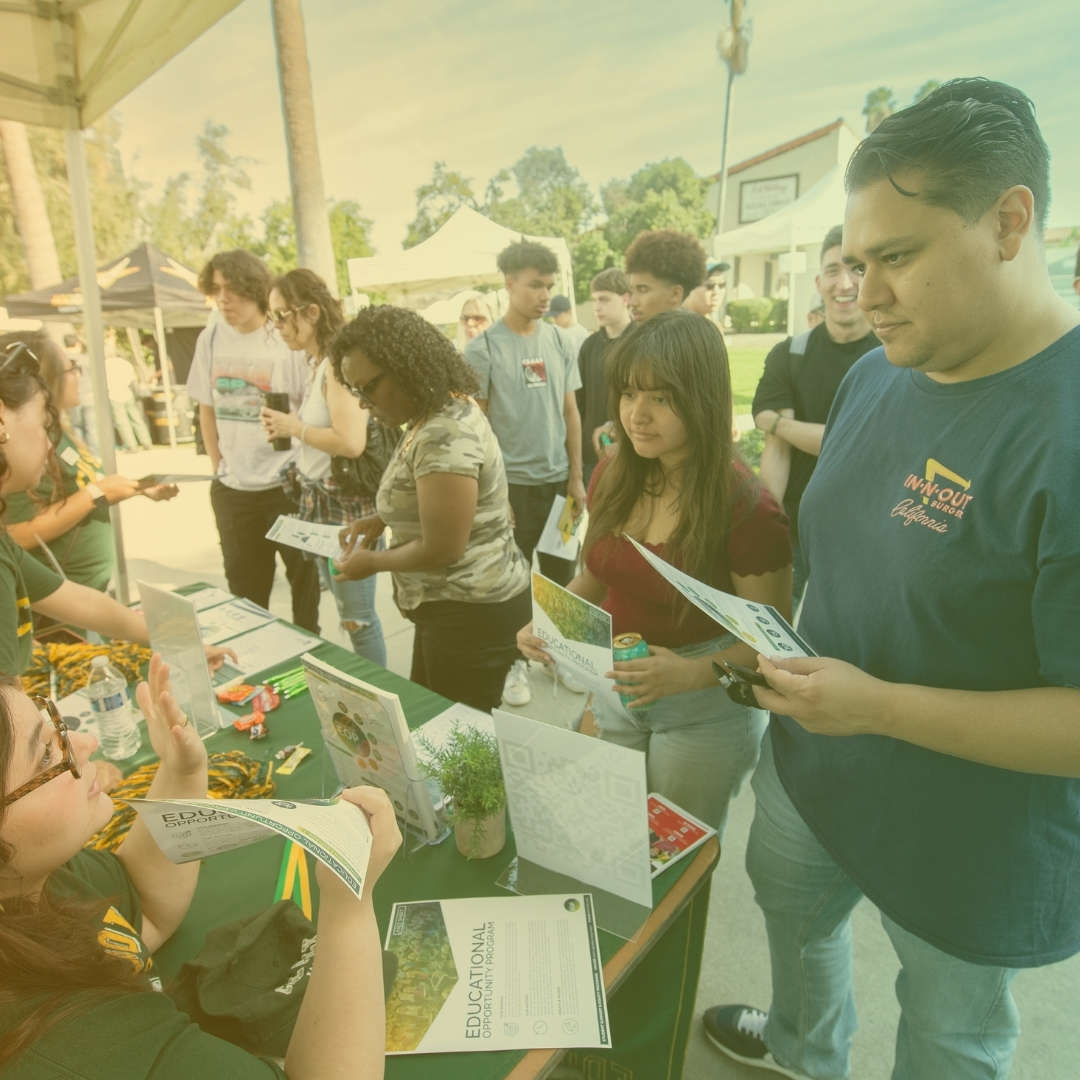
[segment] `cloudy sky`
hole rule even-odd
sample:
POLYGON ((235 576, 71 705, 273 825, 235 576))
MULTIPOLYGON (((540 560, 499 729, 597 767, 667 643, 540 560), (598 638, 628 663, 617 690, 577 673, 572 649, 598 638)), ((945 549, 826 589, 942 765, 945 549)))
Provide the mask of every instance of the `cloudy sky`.
MULTIPOLYGON (((663 157, 683 156, 701 173, 718 170, 725 72, 714 46, 727 10, 722 0, 499 0, 304 0, 325 186, 329 197, 356 199, 375 222, 375 242, 383 251, 397 247, 415 210, 415 188, 429 179, 435 159, 475 179, 477 188, 532 145, 561 147, 593 187, 663 157)), ((902 4, 820 5, 798 0, 747 0, 754 31, 748 74, 738 79, 730 154, 732 163, 843 116, 861 134, 861 107, 870 88, 888 84, 903 105, 926 79, 979 74, 1013 83, 1032 97, 1053 156, 1051 225, 1080 225, 1080 5, 1074 0, 907 0, 902 4)), ((231 128, 230 151, 252 158, 250 211, 289 191, 269 0, 247 0, 121 103, 123 153, 134 173, 157 188, 168 175, 196 168, 194 138, 208 117, 231 128)))

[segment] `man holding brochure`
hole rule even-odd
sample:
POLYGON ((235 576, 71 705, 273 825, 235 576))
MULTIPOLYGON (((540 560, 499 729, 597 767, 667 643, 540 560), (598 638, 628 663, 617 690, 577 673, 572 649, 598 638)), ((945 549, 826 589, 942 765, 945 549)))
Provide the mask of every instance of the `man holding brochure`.
POLYGON ((1009 989, 1018 969, 1052 964, 1080 951, 1080 661, 1075 622, 1080 606, 1080 380, 1080 314, 1054 293, 1041 241, 1049 198, 1048 153, 1028 98, 1010 86, 961 78, 887 119, 859 145, 848 167, 843 259, 861 279, 859 303, 883 345, 855 363, 833 405, 818 467, 801 504, 801 535, 811 572, 800 632, 821 657, 759 661, 770 688, 755 691, 773 715, 753 784, 757 800, 746 863, 767 922, 774 996, 768 1013, 739 1004, 707 1011, 706 1032, 731 1057, 791 1077, 846 1078, 856 1017, 852 989, 850 912, 865 894, 877 907, 903 967, 896 985, 901 1011, 893 1078, 1005 1078, 1016 1046, 1020 1021, 1009 989))

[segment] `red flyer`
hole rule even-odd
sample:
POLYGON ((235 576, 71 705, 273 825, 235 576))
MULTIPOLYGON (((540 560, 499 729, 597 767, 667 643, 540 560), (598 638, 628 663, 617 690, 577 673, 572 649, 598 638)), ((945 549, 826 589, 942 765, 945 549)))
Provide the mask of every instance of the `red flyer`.
POLYGON ((659 873, 716 834, 716 830, 705 824, 660 795, 651 793, 648 797, 648 808, 650 835, 650 856, 652 868, 651 876, 655 878, 659 873))

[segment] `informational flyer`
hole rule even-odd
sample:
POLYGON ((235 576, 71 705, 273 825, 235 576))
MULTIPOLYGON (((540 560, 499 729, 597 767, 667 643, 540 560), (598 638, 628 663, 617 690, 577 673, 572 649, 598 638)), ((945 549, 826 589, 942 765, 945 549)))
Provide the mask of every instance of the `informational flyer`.
POLYGON ((657 793, 648 796, 650 856, 653 878, 702 844, 717 833, 714 829, 657 793))
POLYGON ((234 598, 227 602, 199 611, 198 619, 203 643, 209 645, 218 644, 248 631, 275 621, 275 616, 251 601, 241 598, 234 598))
POLYGON ((339 540, 341 526, 305 522, 295 517, 280 515, 266 534, 266 539, 317 555, 329 558, 337 558, 343 553, 339 540))
POLYGON ((748 601, 704 584, 677 569, 631 538, 627 537, 650 565, 696 606, 730 632, 762 654, 800 657, 817 655, 775 608, 769 605, 748 601))
POLYGON ((518 856, 540 866, 651 909, 653 900, 649 854, 645 753, 496 709, 493 713, 510 814, 518 856))
POLYGON ((389 1055, 545 1048, 611 1047, 611 1038, 592 896, 585 893, 520 897, 487 897, 394 904, 384 949, 396 955, 399 967, 386 1004, 386 1050, 389 1055))
POLYGON ((570 561, 576 561, 580 548, 580 537, 588 518, 587 511, 576 519, 573 516, 574 502, 563 496, 556 495, 536 548, 537 551, 570 561))
POLYGON ((237 654, 237 663, 227 660, 214 674, 214 685, 220 688, 241 680, 297 656, 321 644, 321 638, 294 629, 280 622, 274 621, 240 636, 228 639, 224 643, 237 654))
POLYGON ((495 734, 494 722, 491 715, 461 703, 455 703, 447 709, 411 732, 418 759, 423 762, 430 763, 432 756, 425 746, 425 741, 437 749, 445 748, 455 727, 471 727, 482 731, 494 738, 495 734))
POLYGON ((366 683, 306 653, 301 658, 310 692, 319 718, 324 744, 340 783, 345 787, 363 784, 378 786, 388 793, 400 821, 422 832, 428 841, 438 840, 444 831, 437 817, 431 792, 419 767, 416 753, 398 696, 366 683))
POLYGON ((193 602, 197 611, 201 611, 236 599, 233 595, 219 588, 211 586, 186 595, 193 602))
POLYGON ((544 642, 546 650, 559 667, 570 672, 596 694, 607 708, 620 712, 625 712, 612 680, 605 678, 607 672, 613 670, 612 631, 611 615, 540 574, 532 572, 533 633, 544 642))
POLYGON ((165 801, 132 799, 128 801, 144 821, 158 846, 173 863, 183 864, 231 851, 277 834, 295 842, 332 870, 359 899, 362 893, 373 838, 366 817, 357 806, 340 799, 306 801, 203 799, 165 801))

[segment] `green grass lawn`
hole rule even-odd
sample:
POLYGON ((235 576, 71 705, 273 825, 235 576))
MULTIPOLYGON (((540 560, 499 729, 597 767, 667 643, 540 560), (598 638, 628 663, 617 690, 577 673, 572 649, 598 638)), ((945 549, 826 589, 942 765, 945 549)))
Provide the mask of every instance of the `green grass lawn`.
POLYGON ((749 412, 757 385, 762 373, 768 349, 764 347, 758 348, 737 348, 729 350, 729 360, 736 414, 749 412))

